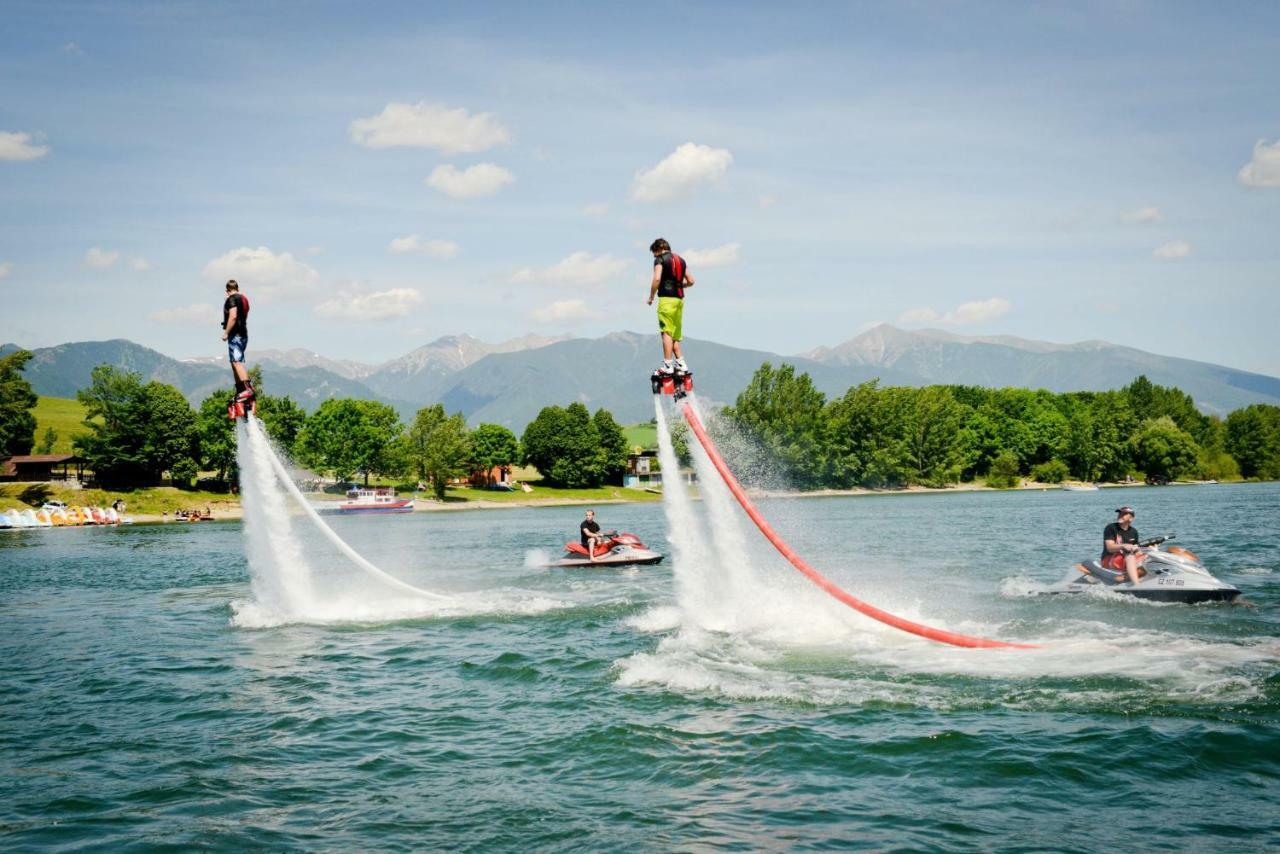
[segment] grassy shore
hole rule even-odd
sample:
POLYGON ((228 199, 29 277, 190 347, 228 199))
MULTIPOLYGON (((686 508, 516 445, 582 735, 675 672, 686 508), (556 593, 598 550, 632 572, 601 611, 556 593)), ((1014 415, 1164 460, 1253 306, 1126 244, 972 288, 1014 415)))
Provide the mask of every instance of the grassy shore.
POLYGON ((52 427, 58 435, 50 453, 61 454, 73 454, 72 441, 78 435, 84 433, 85 408, 78 400, 49 397, 39 397, 36 407, 32 411, 37 423, 35 438, 37 447, 40 445, 48 428, 52 427))
POLYGON ((160 487, 123 491, 112 491, 97 489, 76 489, 46 484, 13 483, 0 486, 0 510, 37 508, 48 500, 58 500, 72 506, 109 508, 117 499, 126 503, 126 513, 135 517, 168 514, 180 509, 212 509, 215 516, 240 507, 238 497, 219 493, 181 490, 173 487, 160 487))

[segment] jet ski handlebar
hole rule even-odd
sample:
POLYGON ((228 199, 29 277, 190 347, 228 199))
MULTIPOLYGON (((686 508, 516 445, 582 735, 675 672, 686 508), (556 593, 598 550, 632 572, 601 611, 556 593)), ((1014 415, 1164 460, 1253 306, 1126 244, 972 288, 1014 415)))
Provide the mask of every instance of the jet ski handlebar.
POLYGON ((1171 533, 1171 534, 1155 537, 1145 540, 1143 540, 1138 543, 1139 547, 1145 548, 1155 546, 1175 538, 1176 534, 1171 533))

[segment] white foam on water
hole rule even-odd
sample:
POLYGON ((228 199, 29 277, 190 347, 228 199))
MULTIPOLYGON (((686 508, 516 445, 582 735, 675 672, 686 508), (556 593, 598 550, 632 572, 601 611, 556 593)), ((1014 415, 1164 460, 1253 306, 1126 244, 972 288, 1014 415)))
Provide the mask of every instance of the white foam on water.
POLYGON ((524 568, 535 569, 545 567, 551 560, 550 556, 546 550, 536 548, 527 550, 524 555, 523 564, 524 568))
POLYGON ((1266 694, 1266 682, 1280 658, 1280 638, 1263 638, 1240 643, 1193 638, 1168 632, 1116 628, 1103 623, 1072 621, 1057 625, 1052 636, 1036 639, 1044 646, 1037 650, 969 650, 938 644, 898 632, 875 638, 852 630, 843 640, 817 645, 774 634, 732 635, 685 628, 662 639, 654 652, 638 653, 616 662, 617 682, 621 687, 652 687, 684 693, 705 693, 737 699, 775 699, 823 704, 900 703, 947 710, 997 705, 1027 710, 1098 707, 1133 710, 1164 703, 1215 704, 1250 702, 1266 694), (970 677, 959 685, 936 677, 970 677))
POLYGON ((1268 575, 1272 574, 1274 570, 1269 567, 1246 567, 1238 569, 1232 570, 1232 574, 1245 575, 1268 575))
POLYGON ((625 619, 625 624, 642 633, 663 633, 675 630, 681 625, 682 610, 677 606, 657 606, 639 614, 634 615, 625 619))

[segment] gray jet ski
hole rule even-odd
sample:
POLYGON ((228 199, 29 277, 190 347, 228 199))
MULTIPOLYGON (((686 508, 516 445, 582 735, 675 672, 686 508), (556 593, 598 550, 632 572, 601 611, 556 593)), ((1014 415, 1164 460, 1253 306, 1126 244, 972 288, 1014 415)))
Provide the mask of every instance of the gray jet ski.
POLYGON ((1212 576, 1198 556, 1188 550, 1175 546, 1162 549, 1161 545, 1173 539, 1174 534, 1144 540, 1138 544, 1147 559, 1140 569, 1145 572, 1136 585, 1129 583, 1125 571, 1104 568, 1096 558, 1076 565, 1062 584, 1045 592, 1052 594, 1085 592, 1104 589, 1112 592, 1150 601, 1195 604, 1206 602, 1232 602, 1242 594, 1239 589, 1212 576))

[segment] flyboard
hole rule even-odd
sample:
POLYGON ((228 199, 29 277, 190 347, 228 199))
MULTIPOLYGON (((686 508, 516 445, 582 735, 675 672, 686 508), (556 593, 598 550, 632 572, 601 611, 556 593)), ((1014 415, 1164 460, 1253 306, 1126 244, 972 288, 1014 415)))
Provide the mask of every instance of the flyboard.
POLYGON ((655 371, 651 378, 651 387, 654 394, 671 395, 682 415, 732 494, 759 530, 794 567, 827 594, 864 615, 897 629, 935 641, 965 648, 989 648, 1034 649, 1037 645, 1015 643, 970 636, 935 628, 908 620, 878 608, 848 593, 816 570, 794 551, 772 527, 755 506, 721 456, 687 397, 693 390, 693 373, 681 371, 671 373, 655 371))
POLYGON ((444 601, 450 600, 450 597, 408 584, 384 571, 363 557, 334 532, 305 498, 269 444, 267 434, 255 416, 256 403, 252 396, 245 399, 241 396, 234 396, 228 408, 228 414, 231 419, 244 418, 247 431, 255 433, 257 440, 268 443, 270 465, 276 477, 324 536, 348 558, 367 573, 395 589, 415 596, 444 601))

